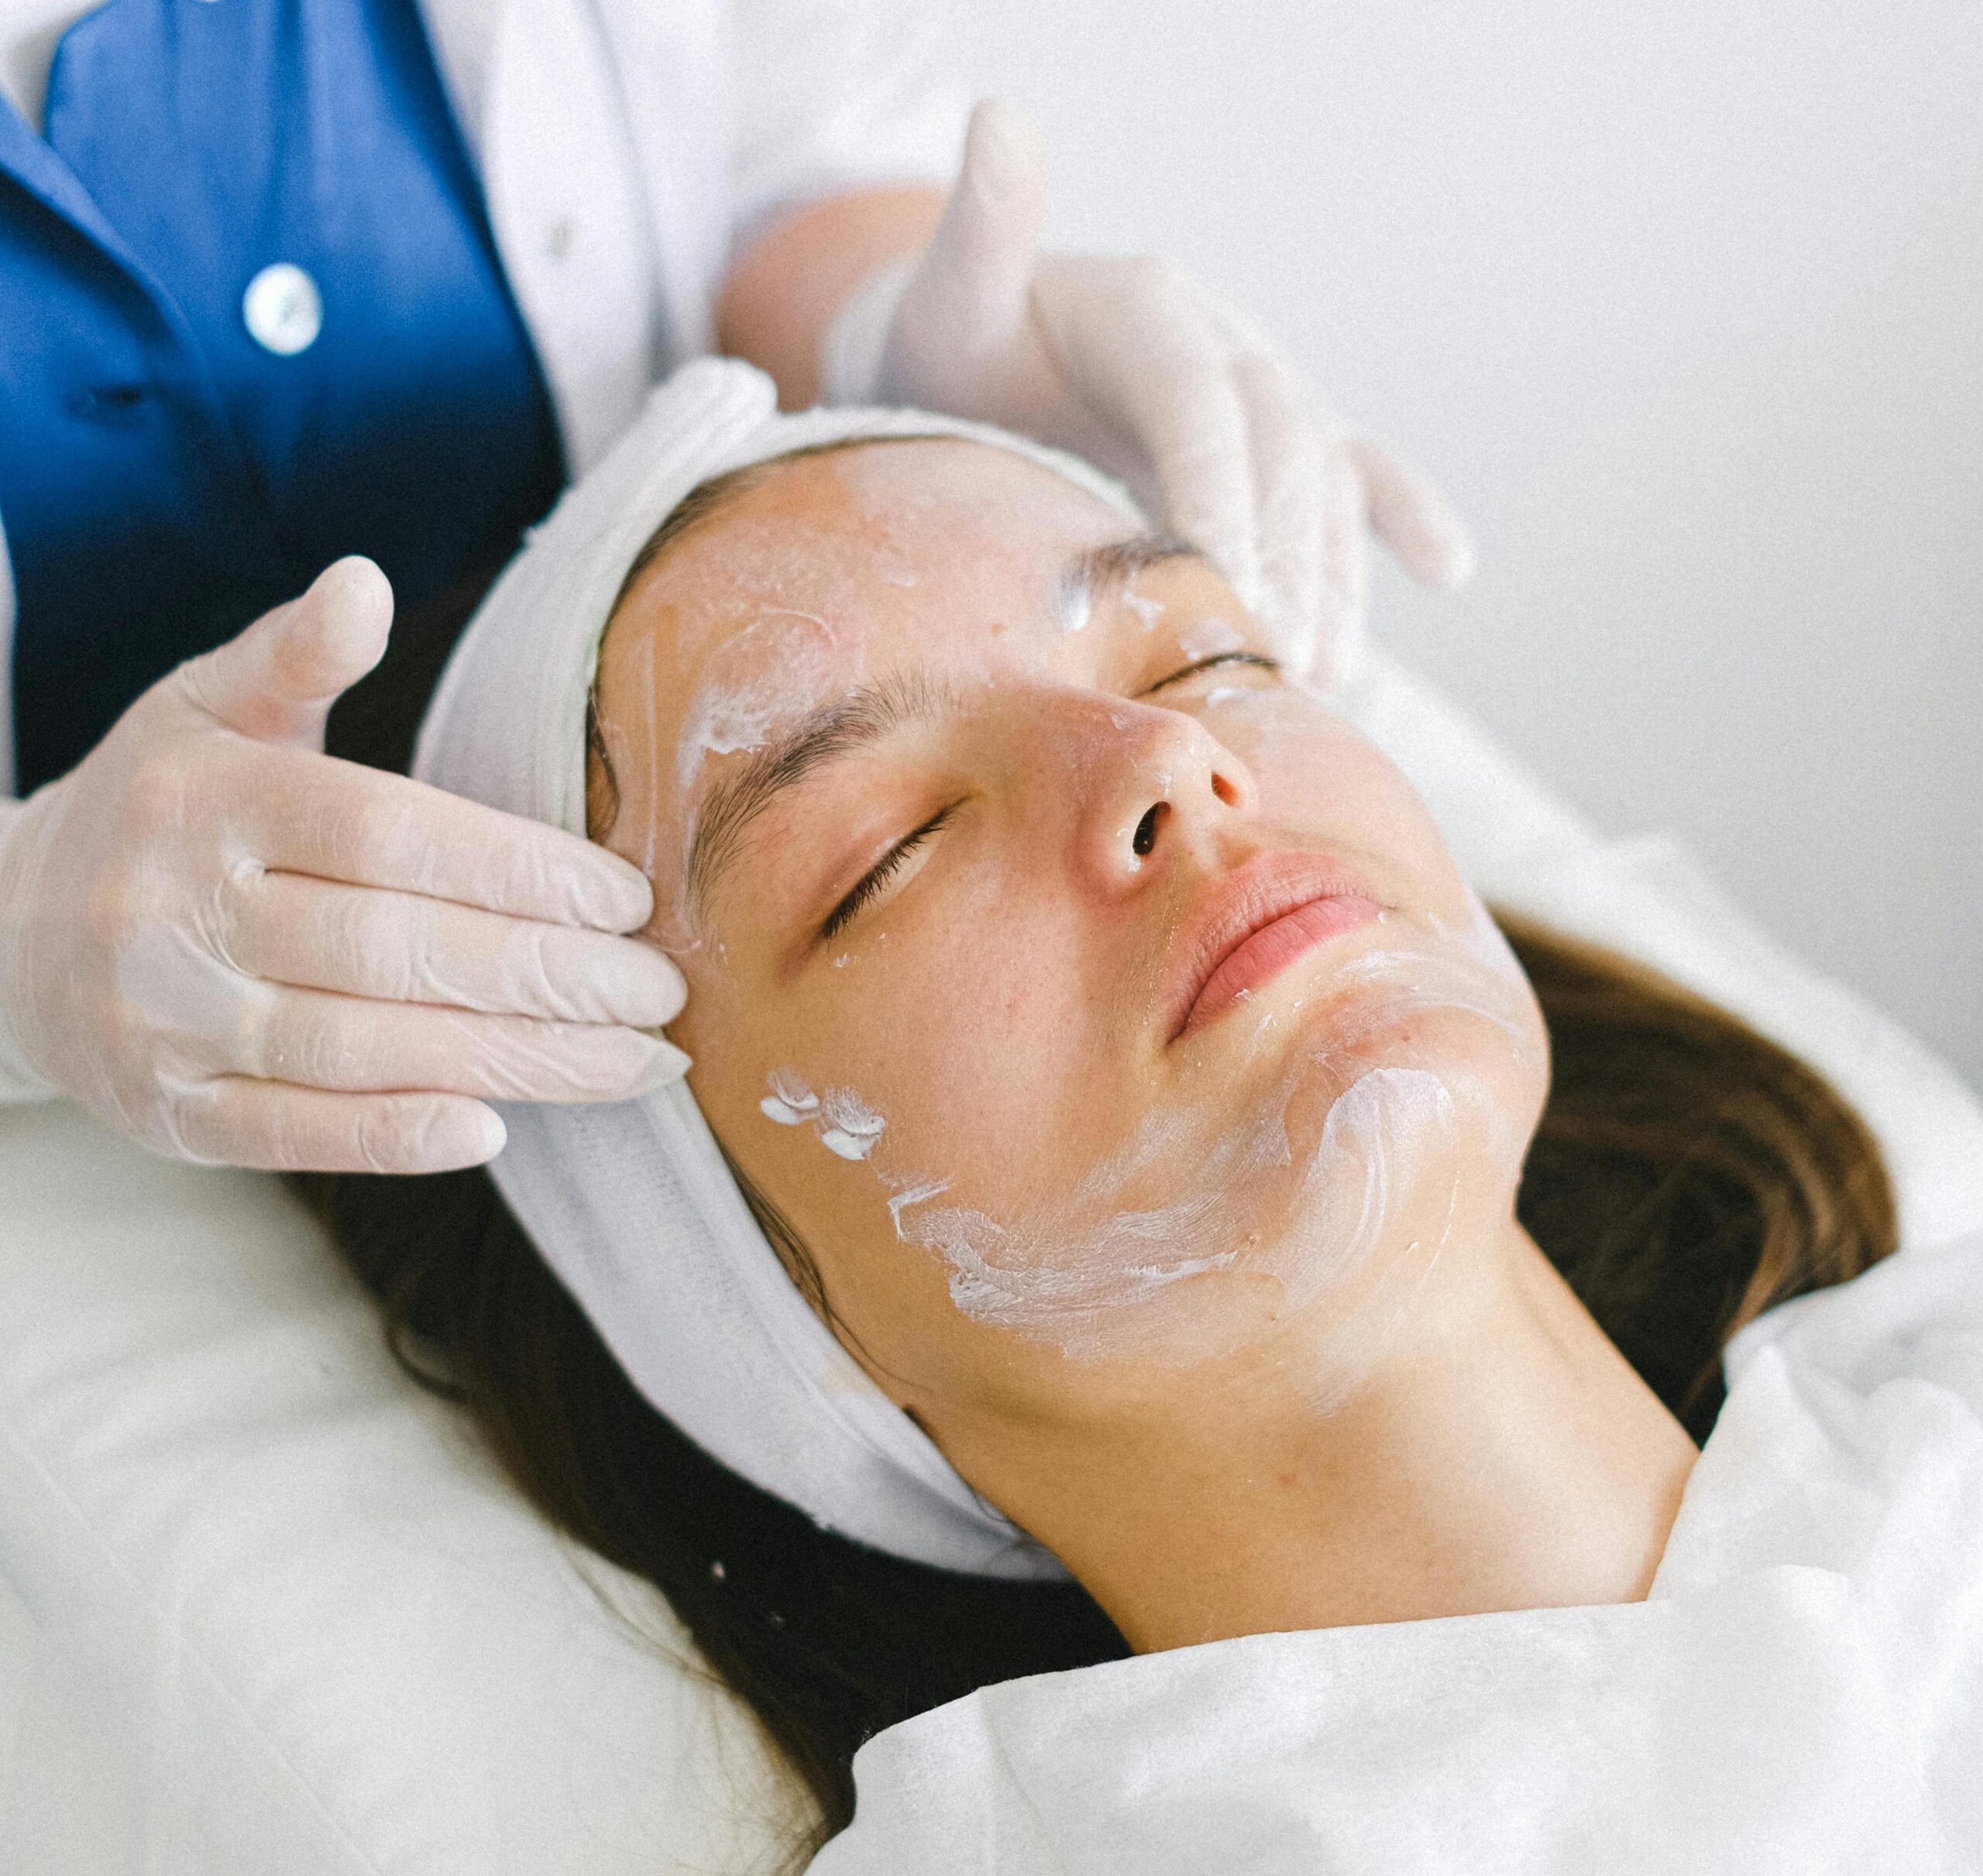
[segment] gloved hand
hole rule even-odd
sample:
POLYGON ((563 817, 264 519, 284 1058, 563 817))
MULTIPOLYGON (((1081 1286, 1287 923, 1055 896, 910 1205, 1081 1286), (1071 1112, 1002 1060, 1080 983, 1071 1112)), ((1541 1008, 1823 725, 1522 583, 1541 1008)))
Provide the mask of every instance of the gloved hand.
POLYGON ((1012 105, 990 99, 974 111, 960 174, 934 238, 920 256, 882 270, 851 297, 822 342, 820 379, 828 402, 907 404, 996 424, 1077 452, 1126 482, 1145 507, 1212 558, 1297 671, 1332 685, 1348 680, 1361 650, 1366 600, 1369 531, 1375 529, 1412 577, 1433 588, 1455 586, 1470 573, 1473 555, 1463 525, 1424 472, 1341 424, 1279 348, 1239 313, 1163 261, 1040 255, 1036 246, 1046 201, 1043 148, 1032 122, 1012 105))
POLYGON ((349 558, 226 644, 177 668, 139 698, 76 770, 0 813, 0 1087, 15 1094, 64 1091, 156 1151, 198 1160, 289 1169, 432 1171, 486 1161, 503 1145, 501 1121, 476 1098, 589 1101, 627 1097, 680 1074, 687 1059, 664 1040, 636 1032, 670 1019, 684 1000, 679 973, 655 948, 625 936, 650 916, 651 887, 635 868, 578 837, 321 753, 329 705, 382 655, 392 612, 391 589, 372 562, 349 558))

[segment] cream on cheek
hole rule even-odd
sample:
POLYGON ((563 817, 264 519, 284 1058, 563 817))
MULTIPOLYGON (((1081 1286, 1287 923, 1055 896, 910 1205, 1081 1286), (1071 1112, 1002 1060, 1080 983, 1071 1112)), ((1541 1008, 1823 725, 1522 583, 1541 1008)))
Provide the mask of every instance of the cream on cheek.
POLYGON ((885 1119, 851 1087, 829 1087, 823 1094, 816 1093, 795 1068, 774 1069, 766 1078, 769 1092, 758 1101, 761 1113, 782 1126, 812 1128, 822 1146, 842 1160, 865 1161, 885 1130, 885 1119))
MULTIPOLYGON (((1073 1034, 1080 1012, 1054 995, 1070 986, 1038 967, 1042 955, 1067 947, 1036 929, 1015 895, 999 892, 996 867, 981 854, 978 864, 954 864, 952 876, 902 912, 884 912, 856 925, 837 950, 801 970, 797 985, 768 995, 792 998, 774 1021, 753 1025, 752 1052, 776 1051, 755 1098, 756 1115, 846 1162, 868 1162, 897 1228, 906 1208, 926 1201, 948 1182, 912 1170, 927 1159, 958 1163, 986 1139, 1022 1139, 1041 1122, 1039 1084, 1013 1065, 1046 1071, 1067 1066, 1064 1051, 1087 1046, 1073 1034), (996 929, 1005 942, 988 959, 984 934, 996 929), (904 1124, 891 1132, 888 1114, 899 1108, 904 1124)), ((1020 1168, 1008 1166, 1016 1186, 1029 1183, 1020 1168)))
MULTIPOLYGON (((1134 1359, 1178 1367, 1215 1356, 1316 1311, 1318 1328, 1342 1331, 1328 1307, 1331 1298, 1371 1284, 1376 1259, 1423 1273, 1439 1256, 1473 1158, 1493 1140, 1497 1081, 1475 1074, 1450 1039, 1417 1046, 1396 1039, 1397 1026, 1428 1002, 1414 991, 1391 1011, 1359 998, 1363 1036, 1391 1029, 1390 1046, 1361 1049, 1353 1035, 1307 1034, 1267 1089, 1236 1102, 1232 1081, 1215 1082, 1194 1099, 1152 1114, 1122 1149, 1082 1173, 1060 1202, 1026 1208, 941 1203, 953 1184, 917 1170, 893 1174, 905 1188, 930 1194, 929 1202, 895 1213, 899 1235, 946 1260, 953 1303, 968 1317, 1052 1345, 1071 1359, 1099 1362, 1134 1359)), ((1310 1377, 1317 1397, 1337 1395, 1352 1378, 1342 1350, 1326 1373, 1310 1377)))
MULTIPOLYGON (((759 1110, 768 1125, 809 1130, 821 1149, 865 1171, 895 1239, 943 1263, 951 1304, 965 1317, 1094 1364, 1135 1360, 1181 1368, 1226 1352, 1315 1311, 1327 1367, 1308 1379, 1314 1404, 1325 1407, 1345 1393, 1373 1347, 1325 1307, 1338 1291, 1392 1293, 1437 1260, 1458 1199, 1471 1139, 1470 1113, 1488 1094, 1438 1050, 1359 1052, 1313 1039, 1245 1107, 1220 1106, 1225 1124, 1206 1125, 1216 1092, 1150 1110, 1115 1150, 1068 1173, 1057 1187, 1036 1176, 1050 1140, 978 1139, 947 1169, 898 1139, 878 1101, 850 1084, 818 1086, 789 1066, 768 1074, 759 1110)), ((960 1077, 953 1132, 969 1133, 968 1081, 960 1077)))

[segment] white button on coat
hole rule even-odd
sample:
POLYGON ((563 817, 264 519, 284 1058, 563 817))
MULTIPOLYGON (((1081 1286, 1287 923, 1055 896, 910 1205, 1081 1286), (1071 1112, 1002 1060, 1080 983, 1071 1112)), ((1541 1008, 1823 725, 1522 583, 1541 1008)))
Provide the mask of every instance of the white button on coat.
POLYGON ((242 298, 242 319, 249 334, 265 350, 280 356, 292 356, 308 349, 319 335, 322 324, 322 302, 316 284, 307 271, 290 263, 279 263, 264 267, 250 280, 242 298))

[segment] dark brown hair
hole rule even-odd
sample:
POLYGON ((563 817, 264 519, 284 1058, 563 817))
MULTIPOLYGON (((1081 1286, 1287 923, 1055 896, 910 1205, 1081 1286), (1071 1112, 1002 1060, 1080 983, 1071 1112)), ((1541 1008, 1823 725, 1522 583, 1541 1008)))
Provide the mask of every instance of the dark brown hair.
MULTIPOLYGON (((820 1823, 799 1860, 852 1818, 854 1751, 880 1729, 994 1682, 1120 1657, 1126 1646, 1101 1609, 1074 1583, 997 1582, 908 1563, 841 1538, 722 1467, 644 1402, 479 1170, 421 1179, 308 1175, 297 1180, 380 1305, 394 1352, 421 1384, 459 1404, 524 1494, 558 1528, 664 1593, 712 1671, 744 1701, 816 1805, 820 1823)), ((1722 1402, 1720 1353, 1733 1332, 1776 1302, 1854 1276, 1895 1248, 1894 1201, 1878 1148, 1864 1125, 1820 1075, 1743 1023, 1647 967, 1504 913, 1499 917, 1541 1001, 1552 1047, 1552 1084, 1519 1189, 1518 1216, 1607 1333, 1697 1441, 1711 1429, 1722 1402)), ((332 746, 358 760, 404 751, 440 658, 417 643, 402 655, 397 708, 390 680, 332 723, 332 746)), ((758 1200, 761 1218, 802 1284, 818 1287, 802 1243, 758 1200)), ((401 625, 395 640, 453 634, 465 606, 401 625)))

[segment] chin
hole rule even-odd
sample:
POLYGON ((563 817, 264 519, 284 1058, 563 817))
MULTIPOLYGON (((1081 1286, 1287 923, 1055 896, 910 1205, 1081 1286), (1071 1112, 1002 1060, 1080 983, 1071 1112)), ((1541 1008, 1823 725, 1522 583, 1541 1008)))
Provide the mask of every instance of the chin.
POLYGON ((1525 978, 1390 953, 1373 953, 1328 972, 1270 985, 1234 1006, 1194 1041, 1198 1053, 1256 1062, 1268 1072, 1300 1060, 1342 1068, 1345 1080, 1361 1069, 1383 1063, 1455 1070, 1536 1088, 1538 1101, 1548 1077, 1547 1039, 1540 1010, 1525 978))
POLYGON ((1306 997, 1278 1026, 1286 1040, 1274 1050, 1260 1098, 1263 1108, 1279 1103, 1291 1159, 1297 1160, 1333 1125, 1339 1132, 1381 1094, 1383 1108, 1397 1117, 1412 1109, 1411 1128, 1422 1135, 1434 1110, 1476 1175, 1514 1189, 1548 1091, 1548 1055, 1542 1016, 1524 980, 1506 984, 1497 998, 1466 1000, 1366 984, 1338 985, 1333 995, 1306 997))

